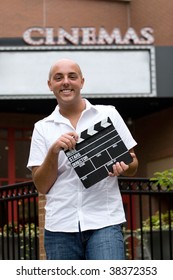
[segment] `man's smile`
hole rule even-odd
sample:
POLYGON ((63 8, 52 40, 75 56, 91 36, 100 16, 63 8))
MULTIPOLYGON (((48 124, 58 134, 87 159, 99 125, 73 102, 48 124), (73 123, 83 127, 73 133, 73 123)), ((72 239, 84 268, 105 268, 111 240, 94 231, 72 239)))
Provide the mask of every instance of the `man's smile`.
POLYGON ((63 89, 59 91, 63 92, 64 94, 68 94, 72 92, 74 90, 70 89, 63 89))

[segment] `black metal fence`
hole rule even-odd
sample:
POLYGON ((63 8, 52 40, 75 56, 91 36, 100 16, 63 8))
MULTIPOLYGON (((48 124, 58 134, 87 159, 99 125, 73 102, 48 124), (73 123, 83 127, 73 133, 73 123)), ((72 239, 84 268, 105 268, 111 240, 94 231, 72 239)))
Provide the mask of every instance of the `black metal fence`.
MULTIPOLYGON (((126 255, 126 259, 173 259, 173 191, 169 191, 168 188, 157 187, 147 179, 135 178, 120 178, 119 181, 125 209, 127 220, 123 227, 126 255)), ((23 260, 39 259, 39 244, 38 240, 39 236, 38 223, 38 194, 32 181, 8 186, 0 187, 0 259, 23 260)))
POLYGON ((124 236, 126 251, 126 259, 153 259, 157 260, 168 259, 173 260, 173 191, 169 191, 169 187, 154 186, 156 185, 148 179, 134 178, 123 178, 119 179, 120 187, 124 202, 125 211, 126 211, 127 222, 124 226, 124 236))
POLYGON ((0 260, 26 260, 39 259, 38 240, 39 233, 38 230, 38 194, 33 183, 31 182, 26 182, 13 185, 6 186, 0 187, 0 260))

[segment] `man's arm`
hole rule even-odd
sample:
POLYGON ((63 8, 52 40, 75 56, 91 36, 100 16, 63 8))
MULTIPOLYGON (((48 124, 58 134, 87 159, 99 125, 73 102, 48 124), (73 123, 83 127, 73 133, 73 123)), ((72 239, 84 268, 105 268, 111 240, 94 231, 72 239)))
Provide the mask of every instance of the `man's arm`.
POLYGON ((44 161, 41 166, 36 166, 32 167, 32 175, 33 181, 38 191, 43 194, 46 194, 52 186, 56 180, 58 176, 58 153, 53 153, 52 149, 50 149, 44 161))
POLYGON ((40 166, 33 166, 32 169, 32 175, 33 181, 38 191, 42 193, 42 194, 46 194, 54 184, 58 177, 58 159, 59 153, 63 148, 64 150, 68 149, 70 150, 75 148, 76 142, 78 138, 77 134, 75 132, 72 132, 65 134, 58 138, 56 142, 51 146, 43 162, 40 166))

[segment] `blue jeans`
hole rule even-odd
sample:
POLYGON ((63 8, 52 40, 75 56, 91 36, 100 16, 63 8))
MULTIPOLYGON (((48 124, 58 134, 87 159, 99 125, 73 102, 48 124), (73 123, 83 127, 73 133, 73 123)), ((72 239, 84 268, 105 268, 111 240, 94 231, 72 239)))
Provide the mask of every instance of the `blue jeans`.
POLYGON ((123 235, 122 234, 121 225, 113 225, 101 229, 84 231, 82 233, 81 231, 73 233, 57 232, 51 232, 45 229, 44 243, 46 254, 48 260, 121 260, 125 259, 123 235))

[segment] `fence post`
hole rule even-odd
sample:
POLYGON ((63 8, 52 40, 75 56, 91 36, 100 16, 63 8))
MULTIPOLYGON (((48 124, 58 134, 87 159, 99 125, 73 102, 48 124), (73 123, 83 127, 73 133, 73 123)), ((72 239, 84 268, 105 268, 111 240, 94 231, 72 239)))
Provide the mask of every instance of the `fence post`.
POLYGON ((41 260, 45 260, 46 258, 46 256, 44 248, 44 232, 45 216, 45 208, 44 210, 45 202, 45 195, 43 195, 39 193, 38 200, 38 211, 39 227, 39 259, 41 260))

